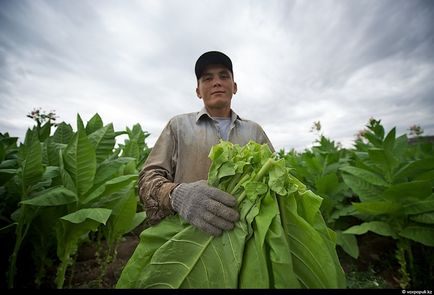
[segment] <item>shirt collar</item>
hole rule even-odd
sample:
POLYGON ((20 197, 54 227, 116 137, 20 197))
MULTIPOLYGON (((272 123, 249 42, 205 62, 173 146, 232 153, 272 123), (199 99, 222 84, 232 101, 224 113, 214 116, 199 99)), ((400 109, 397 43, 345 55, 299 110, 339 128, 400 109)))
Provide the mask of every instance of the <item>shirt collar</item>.
MULTIPOLYGON (((207 111, 205 107, 204 107, 197 113, 196 118, 196 123, 203 118, 209 117, 207 118, 212 119, 212 118, 207 111)), ((242 120, 241 117, 239 117, 231 108, 231 123, 234 123, 238 118, 238 120, 242 120)))

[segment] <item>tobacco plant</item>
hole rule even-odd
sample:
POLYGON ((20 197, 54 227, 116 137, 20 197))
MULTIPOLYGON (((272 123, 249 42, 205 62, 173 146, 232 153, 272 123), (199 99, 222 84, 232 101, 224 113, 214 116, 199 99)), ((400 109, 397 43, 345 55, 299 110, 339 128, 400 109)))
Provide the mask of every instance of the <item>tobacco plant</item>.
POLYGON ((411 275, 414 271, 412 245, 421 244, 427 247, 434 247, 434 150, 431 143, 422 141, 421 145, 409 147, 407 135, 396 137, 396 128, 392 129, 386 134, 379 120, 371 119, 367 129, 356 143, 357 150, 351 164, 340 168, 345 182, 358 196, 359 200, 352 203, 357 217, 362 220, 361 224, 349 228, 343 232, 360 235, 370 231, 380 235, 390 237, 397 240, 396 256, 401 268, 401 288, 411 287, 411 275))
MULTIPOLYGON (((355 235, 342 232, 355 221, 351 214, 354 210, 351 206, 352 192, 347 185, 343 182, 342 173, 339 168, 348 164, 353 151, 341 148, 333 141, 321 135, 312 148, 301 152, 291 151, 287 153, 280 151, 278 156, 286 161, 286 165, 291 168, 291 173, 301 181, 316 194, 323 198, 320 210, 328 226, 336 232, 337 238, 337 244, 348 254, 355 258, 360 254, 355 235)), ((320 128, 319 122, 315 123, 316 128, 320 128)))
MULTIPOLYGON (((77 115, 77 132, 73 132, 71 125, 61 122, 51 137, 50 125, 38 125, 28 130, 23 144, 19 145, 16 168, 0 171, 7 183, 2 183, 2 194, 19 199, 18 207, 11 217, 13 222, 4 228, 15 227, 15 246, 10 258, 10 265, 8 273, 8 287, 13 288, 18 256, 23 244, 31 245, 37 271, 35 283, 41 285, 47 268, 54 261, 57 266, 55 285, 59 288, 63 287, 67 269, 74 263, 74 257, 79 246, 88 240, 91 232, 100 231, 108 244, 111 254, 120 237, 130 231, 145 219, 144 212, 138 212, 138 198, 136 188, 138 161, 144 161, 121 154, 114 154, 115 137, 125 132, 115 132, 112 124, 103 125, 102 120, 97 113, 84 127, 81 117, 77 115), (57 257, 52 256, 53 250, 57 257)), ((137 124, 134 135, 142 131, 137 124)), ((132 143, 142 138, 128 138, 132 143)))
POLYGON ((177 215, 169 216, 157 225, 144 230, 140 236, 140 243, 125 267, 117 284, 116 288, 342 288, 346 287, 345 276, 337 257, 335 234, 325 223, 319 209, 323 198, 315 194, 289 172, 284 160, 277 159, 267 146, 251 142, 242 147, 222 140, 210 150, 210 158, 212 162, 208 176, 208 183, 234 195, 237 199, 240 218, 233 230, 224 232, 220 237, 213 237, 188 224, 177 215))

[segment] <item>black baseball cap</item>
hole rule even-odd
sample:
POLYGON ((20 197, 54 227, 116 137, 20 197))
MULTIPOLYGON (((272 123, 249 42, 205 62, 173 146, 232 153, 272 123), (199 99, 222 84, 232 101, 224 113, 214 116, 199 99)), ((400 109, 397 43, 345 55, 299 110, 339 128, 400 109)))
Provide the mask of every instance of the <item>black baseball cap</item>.
POLYGON ((201 55, 196 62, 195 67, 195 72, 197 79, 198 80, 199 80, 207 66, 216 64, 225 66, 232 74, 233 75, 232 63, 230 58, 228 56, 221 52, 217 51, 210 51, 201 55))

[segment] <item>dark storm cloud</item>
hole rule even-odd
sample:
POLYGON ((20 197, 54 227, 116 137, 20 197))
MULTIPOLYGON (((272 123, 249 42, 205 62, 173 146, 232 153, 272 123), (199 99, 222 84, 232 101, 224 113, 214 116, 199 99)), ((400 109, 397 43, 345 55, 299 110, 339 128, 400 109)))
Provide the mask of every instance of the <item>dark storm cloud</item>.
POLYGON ((25 114, 35 107, 57 110, 62 119, 73 123, 77 112, 82 113, 85 120, 98 111, 106 122, 114 122, 120 128, 140 121, 151 134, 150 141, 154 141, 168 119, 176 113, 194 111, 203 104, 195 95, 196 82, 193 72, 195 59, 206 50, 220 50, 229 54, 233 60, 239 91, 233 101, 234 109, 243 117, 254 120, 263 125, 276 147, 301 149, 310 145, 316 136, 308 131, 314 121, 321 121, 325 134, 338 141, 350 142, 371 116, 381 119, 389 127, 397 126, 402 133, 412 124, 420 124, 428 134, 434 132, 431 116, 433 112, 434 42, 434 2, 429 0, 303 1, 178 1, 172 0, 150 1, 0 1, 0 131, 11 130, 25 132, 25 114))

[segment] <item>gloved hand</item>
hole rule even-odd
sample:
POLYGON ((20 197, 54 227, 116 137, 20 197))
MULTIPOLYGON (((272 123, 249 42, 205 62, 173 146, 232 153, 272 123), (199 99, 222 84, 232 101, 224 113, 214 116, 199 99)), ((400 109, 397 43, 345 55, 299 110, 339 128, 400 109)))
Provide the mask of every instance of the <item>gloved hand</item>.
POLYGON ((205 180, 201 180, 191 183, 182 183, 172 191, 171 197, 172 207, 176 212, 190 223, 203 231, 215 236, 221 235, 223 230, 230 230, 234 228, 234 223, 239 220, 239 214, 235 208, 237 203, 235 198, 231 195, 219 189, 209 186, 205 180))

